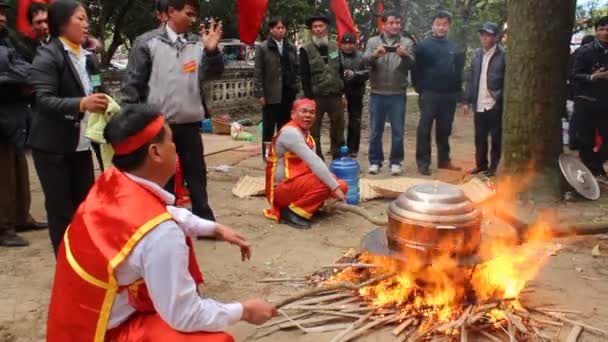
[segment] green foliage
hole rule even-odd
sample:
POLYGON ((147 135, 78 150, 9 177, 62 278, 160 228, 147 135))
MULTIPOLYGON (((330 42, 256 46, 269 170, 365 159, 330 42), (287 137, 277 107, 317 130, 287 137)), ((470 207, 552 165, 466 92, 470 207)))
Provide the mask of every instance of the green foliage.
POLYGON ((576 20, 574 29, 574 33, 583 32, 589 33, 593 33, 593 27, 595 22, 600 18, 604 16, 608 15, 608 5, 606 2, 602 7, 599 0, 594 0, 583 4, 577 5, 576 12, 576 20))

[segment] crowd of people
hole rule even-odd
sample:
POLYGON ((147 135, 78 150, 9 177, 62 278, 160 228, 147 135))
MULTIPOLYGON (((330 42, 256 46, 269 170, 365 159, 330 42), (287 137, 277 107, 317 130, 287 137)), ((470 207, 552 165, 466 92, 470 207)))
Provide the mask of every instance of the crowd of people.
MULTIPOLYGON (((29 174, 25 150, 30 149, 44 195, 50 239, 57 261, 50 305, 47 332, 47 341, 134 341, 155 339, 178 341, 233 341, 223 330, 240 320, 260 325, 278 314, 273 305, 259 298, 226 304, 200 297, 198 287, 204 280, 193 249, 192 237, 212 237, 239 246, 243 262, 251 256, 250 242, 237 232, 217 222, 208 201, 206 171, 200 129, 206 110, 200 84, 222 74, 225 60, 217 45, 222 37, 222 22, 202 23, 198 35, 192 33, 199 14, 199 0, 156 0, 159 27, 139 36, 133 44, 120 94, 121 113, 107 119, 102 137, 113 149, 112 165, 95 180, 92 150, 99 156, 99 146, 87 139, 89 117, 108 112, 115 101, 106 94, 95 51, 98 44, 89 34, 89 19, 85 7, 76 0, 55 0, 49 5, 34 3, 27 12, 34 38, 26 38, 7 27, 8 2, 0 0, 0 151, 2 192, 0 196, 0 247, 24 247, 29 243, 16 232, 48 227, 30 216, 29 174), (192 200, 192 211, 175 207, 173 179, 178 159, 192 200)), ((501 30, 495 23, 485 23, 479 30, 481 49, 474 54, 465 77, 465 54, 448 37, 453 18, 443 10, 432 17, 432 35, 419 42, 402 34, 402 14, 389 10, 382 14, 383 30, 366 42, 362 52, 355 32, 342 34, 338 43, 329 37, 330 20, 324 15, 311 16, 306 22, 311 38, 299 48, 287 40, 285 22, 280 18, 269 19, 270 35, 255 49, 255 94, 263 109, 263 155, 266 162, 266 196, 271 207, 263 212, 266 217, 302 230, 311 227, 311 219, 326 200, 333 198, 344 201, 348 186, 331 173, 326 165, 320 137, 324 114, 330 118, 330 153, 333 159, 340 158, 340 148, 347 144, 351 158, 359 157, 363 100, 369 79, 370 105, 369 174, 378 174, 384 166, 383 135, 387 121, 391 129, 391 149, 387 163, 392 175, 403 174, 405 122, 408 86, 413 83, 421 113, 416 136, 416 162, 419 174, 431 175, 431 132, 434 125, 439 169, 462 170, 450 160, 450 139, 457 103, 464 103, 465 113, 474 111, 476 167, 469 172, 494 174, 500 162, 506 52, 500 44, 501 30)), ((603 164, 608 156, 606 144, 594 150, 595 132, 608 142, 607 98, 608 82, 608 18, 601 18, 595 26, 596 38, 577 52, 572 66, 576 123, 574 131, 582 159, 597 176, 605 176, 603 164)))

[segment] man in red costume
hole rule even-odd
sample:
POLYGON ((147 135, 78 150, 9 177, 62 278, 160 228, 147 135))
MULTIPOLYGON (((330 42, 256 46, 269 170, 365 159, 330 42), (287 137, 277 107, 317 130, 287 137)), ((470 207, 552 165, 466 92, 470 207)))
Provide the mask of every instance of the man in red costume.
POLYGON ((315 141, 309 132, 316 119, 316 102, 309 99, 301 99, 294 103, 291 114, 291 121, 285 125, 274 137, 270 146, 266 169, 266 195, 271 207, 263 212, 266 217, 299 229, 305 229, 310 228, 310 219, 328 198, 334 196, 343 201, 348 188, 346 183, 337 179, 329 170, 322 160, 315 152, 315 141))
POLYGON ((175 171, 176 152, 171 130, 157 110, 144 105, 129 105, 107 125, 104 136, 115 149, 114 166, 101 175, 76 213, 59 249, 48 319, 47 338, 48 342, 91 341, 189 341, 222 342, 234 341, 231 336, 221 331, 240 320, 259 325, 277 314, 276 308, 266 302, 256 299, 238 303, 224 304, 200 297, 196 287, 203 280, 192 247, 191 236, 214 236, 240 247, 243 261, 250 258, 250 246, 246 239, 227 227, 200 218, 183 209, 173 207, 174 197, 162 188, 175 171))

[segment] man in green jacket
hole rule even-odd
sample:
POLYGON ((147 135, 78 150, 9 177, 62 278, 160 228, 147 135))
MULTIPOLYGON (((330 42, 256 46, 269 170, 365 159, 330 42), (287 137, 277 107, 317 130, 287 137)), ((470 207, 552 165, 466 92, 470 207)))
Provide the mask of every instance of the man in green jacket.
POLYGON ((311 40, 302 46, 300 50, 300 66, 302 85, 305 97, 315 100, 317 107, 317 118, 311 132, 316 144, 316 153, 323 159, 320 136, 321 127, 324 114, 327 113, 330 119, 330 133, 331 151, 333 159, 339 158, 339 148, 345 144, 344 133, 344 108, 346 104, 342 80, 343 70, 340 60, 340 52, 337 43, 329 40, 328 33, 329 19, 323 15, 316 15, 309 18, 306 23, 311 32, 311 40))

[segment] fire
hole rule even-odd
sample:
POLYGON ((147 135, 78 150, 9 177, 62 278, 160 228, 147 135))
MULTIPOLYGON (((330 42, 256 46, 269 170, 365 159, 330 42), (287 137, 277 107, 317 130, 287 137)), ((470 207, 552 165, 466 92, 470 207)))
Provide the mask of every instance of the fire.
MULTIPOLYGON (((503 304, 488 313, 488 321, 496 323, 506 320, 505 308, 516 310, 521 308, 517 299, 530 280, 534 279, 545 263, 551 252, 551 245, 546 241, 551 237, 547 229, 551 224, 550 220, 541 220, 542 223, 538 224, 529 231, 524 244, 517 244, 510 237, 482 239, 478 254, 482 261, 463 266, 454 255, 440 253, 446 247, 440 244, 438 251, 434 251, 430 260, 428 254, 423 256, 417 251, 408 249, 404 251, 403 260, 375 255, 364 252, 358 256, 358 262, 377 266, 363 269, 348 268, 336 274, 330 281, 350 281, 358 283, 382 274, 395 273, 393 277, 359 289, 359 295, 376 307, 391 307, 404 312, 421 314, 433 321, 447 322, 457 320, 467 306, 497 303, 503 304)), ((498 200, 484 209, 492 211, 492 206, 502 206, 506 203, 513 203, 516 192, 516 183, 509 179, 504 183, 497 188, 510 190, 496 195, 498 200)), ((521 180, 520 185, 529 183, 521 180)))

